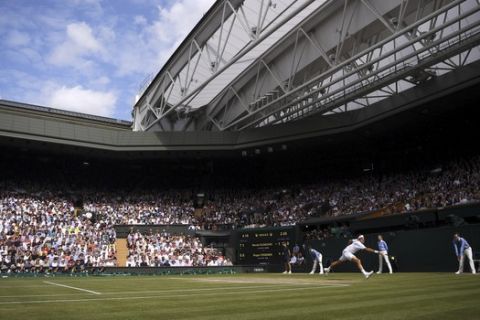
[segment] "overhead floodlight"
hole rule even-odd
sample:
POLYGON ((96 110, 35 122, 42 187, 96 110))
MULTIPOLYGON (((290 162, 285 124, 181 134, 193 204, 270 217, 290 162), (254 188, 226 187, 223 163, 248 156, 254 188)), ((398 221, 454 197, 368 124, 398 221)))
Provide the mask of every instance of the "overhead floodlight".
MULTIPOLYGON (((428 42, 432 42, 434 41, 436 37, 436 33, 432 33, 428 35, 423 39, 426 39, 424 40, 428 42)), ((422 36, 428 32, 420 32, 420 36, 422 36)))
POLYGON ((435 72, 431 70, 419 69, 420 70, 415 70, 415 71, 410 77, 408 80, 416 84, 421 84, 426 82, 432 79, 436 74, 435 72))

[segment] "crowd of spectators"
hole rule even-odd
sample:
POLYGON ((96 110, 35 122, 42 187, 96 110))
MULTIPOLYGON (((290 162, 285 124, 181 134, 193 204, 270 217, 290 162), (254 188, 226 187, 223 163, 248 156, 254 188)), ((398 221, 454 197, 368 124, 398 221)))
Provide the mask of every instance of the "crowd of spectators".
POLYGON ((305 241, 313 240, 325 240, 334 237, 338 239, 343 238, 348 239, 352 238, 352 234, 349 227, 345 222, 340 224, 336 224, 323 226, 313 226, 313 229, 309 230, 305 230, 305 234, 306 236, 305 241))
POLYGON ((467 160, 456 161, 427 170, 419 170, 394 174, 380 175, 373 173, 354 179, 331 180, 313 185, 294 186, 286 189, 234 191, 229 193, 221 192, 215 197, 216 201, 208 203, 206 209, 207 216, 213 217, 213 221, 232 223, 245 227, 279 226, 292 225, 299 221, 318 216, 337 216, 368 212, 381 211, 385 214, 410 212, 433 208, 441 208, 480 200, 480 157, 475 157, 467 160))
POLYGON ((89 212, 106 220, 111 224, 132 225, 141 225, 145 224, 160 225, 185 224, 191 224, 194 220, 194 210, 192 199, 181 191, 173 193, 172 192, 144 193, 122 194, 116 193, 114 197, 111 193, 95 194, 83 193, 85 202, 83 206, 85 212, 89 212))
POLYGON ((232 265, 231 261, 223 256, 219 251, 213 248, 205 248, 197 237, 181 234, 175 235, 163 232, 161 233, 151 233, 143 234, 138 231, 131 231, 127 238, 128 253, 127 262, 127 267, 174 267, 179 266, 183 267, 214 266, 228 266, 232 265))
MULTIPOLYGON (((239 187, 235 189, 214 188, 204 191, 207 195, 202 206, 195 208, 196 200, 192 191, 184 190, 154 191, 97 191, 92 189, 68 190, 37 181, 31 185, 0 182, 0 271, 14 272, 18 270, 36 272, 58 271, 69 272, 83 270, 88 267, 116 266, 115 234, 114 225, 168 225, 175 224, 188 225, 190 229, 215 229, 227 224, 230 228, 292 225, 300 221, 319 216, 338 216, 364 212, 381 211, 385 214, 417 211, 423 209, 438 208, 480 200, 480 157, 474 157, 467 160, 455 161, 439 167, 395 174, 380 175, 374 172, 357 178, 320 181, 315 184, 263 189, 251 189, 239 187), (74 197, 82 198, 82 208, 76 208, 74 197)), ((210 254, 195 238, 162 234, 144 235, 134 233, 129 236, 130 265, 204 265, 224 263, 223 258, 214 253, 210 254)), ((336 234, 336 230, 316 230, 314 237, 321 238, 336 234)))
POLYGON ((83 272, 88 268, 93 269, 111 265, 115 265, 115 243, 116 235, 113 227, 102 222, 91 223, 93 222, 82 215, 78 215, 72 203, 64 199, 59 198, 49 192, 42 192, 31 194, 18 190, 11 192, 2 191, 0 201, 0 272, 27 272, 38 273, 61 272, 83 272))
MULTIPOLYGON (((380 210, 390 213, 409 212, 432 208, 438 208, 480 200, 480 158, 476 157, 465 161, 458 161, 432 169, 383 175, 371 174, 352 179, 332 179, 309 185, 299 185, 266 189, 228 189, 214 188, 210 189, 202 207, 196 210, 194 206, 196 200, 194 192, 186 190, 153 191, 147 192, 143 190, 132 192, 119 191, 111 192, 91 192, 82 189, 83 210, 96 216, 107 225, 170 225, 175 224, 190 225, 192 229, 214 229, 219 225, 229 225, 237 227, 288 226, 314 216, 336 216, 380 210)), ((46 202, 56 197, 55 193, 43 195, 46 202)), ((67 201, 59 197, 58 201, 67 201)))

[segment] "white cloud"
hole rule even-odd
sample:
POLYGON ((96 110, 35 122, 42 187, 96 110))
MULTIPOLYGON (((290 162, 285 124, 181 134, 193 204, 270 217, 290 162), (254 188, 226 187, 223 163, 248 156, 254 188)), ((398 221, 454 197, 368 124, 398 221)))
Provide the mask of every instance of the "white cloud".
POLYGON ((151 27, 151 32, 161 41, 165 43, 167 42, 171 44, 182 41, 185 36, 190 32, 202 16, 211 6, 213 2, 212 0, 183 0, 175 2, 170 8, 159 7, 159 18, 151 27))
POLYGON ((5 42, 8 46, 15 47, 19 47, 28 45, 31 40, 29 35, 27 33, 21 32, 17 30, 12 30, 7 34, 5 42))
POLYGON ((183 0, 175 2, 170 8, 159 7, 159 19, 152 24, 149 31, 158 42, 162 44, 161 50, 157 50, 155 57, 161 64, 165 63, 178 47, 184 39, 208 10, 210 8, 214 1, 210 0, 183 0))
POLYGON ((42 58, 40 54, 36 51, 28 47, 20 47, 22 48, 10 49, 4 49, 2 53, 3 58, 10 60, 10 63, 15 64, 15 63, 22 64, 39 66, 40 67, 42 62, 42 58))
POLYGON ((157 72, 215 0, 177 0, 173 1, 143 0, 129 0, 124 2, 133 7, 126 10, 121 6, 104 5, 101 0, 67 0, 46 6, 34 1, 27 5, 17 4, 14 0, 11 7, 2 5, 0 0, 0 23, 0 37, 5 50, 0 50, 0 85, 1 93, 4 98, 83 112, 110 116, 121 113, 127 115, 131 111, 131 100, 145 76, 157 72))
POLYGON ((71 0, 69 1, 77 5, 84 4, 98 4, 102 1, 100 0, 71 0))
POLYGON ((97 115, 101 116, 110 117, 114 115, 117 98, 116 94, 110 91, 98 91, 86 89, 79 85, 80 86, 68 87, 63 86, 53 90, 47 105, 56 108, 97 115))
MULTIPOLYGON (((98 35, 99 41, 101 41, 103 43, 108 42, 112 42, 116 40, 116 34, 114 30, 110 27, 104 26, 100 26, 98 29, 98 35)), ((103 50, 104 50, 103 46, 102 49, 103 50)))
MULTIPOLYGON (((28 73, 14 70, 4 70, 0 69, 0 89, 2 96, 6 99, 61 109, 102 116, 113 117, 117 111, 118 91, 110 89, 98 90, 100 89, 91 89, 98 87, 94 85, 87 88, 81 85, 65 85, 65 81, 58 81, 35 77, 28 73), (12 82, 18 85, 15 89, 8 89, 4 84, 12 82), (9 90, 4 92, 2 89, 9 90)), ((109 79, 106 77, 97 79, 101 82, 108 83, 109 79)))
POLYGON ((140 33, 134 30, 120 34, 119 33, 117 46, 115 50, 116 54, 112 56, 112 60, 116 67, 118 76, 124 76, 134 74, 141 74, 146 75, 158 71, 203 15, 213 4, 214 0, 180 0, 175 2, 171 7, 158 7, 158 17, 150 24, 146 24, 148 23, 144 17, 138 16, 134 17, 134 22, 141 27, 140 33))
POLYGON ((79 23, 72 23, 67 26, 67 33, 68 39, 80 48, 80 49, 88 51, 98 51, 101 49, 101 45, 93 35, 92 30, 89 25, 84 22, 79 23))
POLYGON ((106 76, 102 76, 98 78, 93 81, 94 84, 99 85, 106 85, 110 83, 110 79, 106 76))
POLYGON ((68 2, 67 6, 73 5, 76 9, 80 11, 84 14, 91 17, 96 17, 98 18, 104 15, 104 11, 101 4, 103 0, 67 0, 63 2, 68 2))
POLYGON ((29 47, 24 47, 17 51, 27 58, 29 63, 34 64, 41 64, 43 61, 43 59, 40 53, 37 51, 29 47))
POLYGON ((79 69, 91 68, 94 64, 93 59, 99 56, 103 53, 104 49, 100 42, 93 34, 93 32, 90 26, 84 22, 72 23, 67 26, 66 31, 66 39, 54 48, 47 61, 56 66, 70 66, 79 69))
POLYGON ((144 16, 140 15, 136 15, 134 18, 134 23, 138 25, 141 25, 142 26, 147 24, 147 20, 144 16))

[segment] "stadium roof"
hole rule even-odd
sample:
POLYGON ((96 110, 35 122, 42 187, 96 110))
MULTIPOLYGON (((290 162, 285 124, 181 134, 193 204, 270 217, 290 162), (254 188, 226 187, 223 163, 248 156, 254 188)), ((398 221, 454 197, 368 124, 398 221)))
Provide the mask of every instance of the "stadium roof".
MULTIPOLYGON (((29 105, 0 100, 0 145, 11 145, 26 149, 37 147, 43 150, 53 150, 58 149, 83 154, 109 154, 109 156, 134 157, 164 156, 168 157, 189 156, 195 158, 201 154, 214 156, 233 155, 237 156, 281 152, 286 149, 295 151, 295 146, 334 144, 348 137, 362 141, 372 139, 372 132, 386 132, 395 136, 397 130, 405 130, 404 124, 443 118, 452 121, 452 126, 458 126, 462 121, 462 116, 467 121, 475 122, 475 115, 464 113, 464 106, 470 106, 475 113, 474 107, 479 95, 478 86, 480 82, 480 60, 479 60, 411 88, 387 100, 381 101, 369 107, 346 112, 327 115, 318 114, 295 121, 273 126, 226 132, 216 131, 164 132, 149 131, 145 132, 132 132, 128 122, 29 105), (458 110, 460 121, 451 116, 445 117, 443 110, 458 110)), ((443 128, 450 126, 447 122, 443 128)), ((430 130, 427 124, 425 130, 430 130)))
POLYGON ((215 4, 187 37, 158 74, 157 77, 167 71, 168 67, 180 59, 190 59, 195 65, 186 65, 179 74, 177 81, 183 82, 184 86, 173 86, 169 99, 170 104, 180 103, 184 97, 182 90, 188 86, 188 90, 193 91, 201 86, 206 84, 187 105, 192 109, 197 109, 207 104, 225 88, 225 84, 229 83, 275 43, 316 8, 323 4, 326 0, 313 1, 309 0, 286 0, 264 1, 247 1, 241 6, 239 15, 231 14, 220 22, 224 25, 215 30, 212 20, 220 18, 219 14, 227 15, 236 3, 231 3, 221 7, 221 1, 215 4), (206 30, 207 35, 213 32, 207 40, 205 55, 201 52, 189 47, 190 41, 202 42, 201 37, 196 37, 198 32, 202 27, 213 30, 206 30), (214 71, 218 71, 217 76, 211 77, 214 71), (196 68, 194 72, 188 69, 196 68), (256 31, 258 27, 261 31, 256 31))
POLYGON ((480 4, 473 0, 442 1, 426 0, 391 0, 324 1, 302 0, 298 1, 280 0, 248 0, 242 1, 218 0, 192 31, 142 94, 134 108, 134 130, 141 131, 209 131, 240 130, 289 122, 318 113, 325 114, 349 111, 366 107, 478 59, 477 50, 480 38, 478 28, 480 4))
POLYGON ((231 82, 245 70, 255 62, 257 58, 263 54, 311 13, 327 1, 325 0, 248 0, 244 1, 217 1, 186 38, 156 76, 141 93, 138 101, 148 99, 148 95, 157 90, 162 77, 174 84, 169 86, 168 104, 172 105, 181 104, 190 111, 206 106, 210 102, 231 82))
POLYGON ((90 114, 82 113, 66 110, 61 109, 29 104, 25 103, 6 100, 0 99, 0 110, 5 109, 9 109, 17 111, 22 110, 26 113, 35 113, 39 115, 46 116, 53 119, 56 118, 60 118, 73 120, 80 121, 84 123, 88 123, 89 122, 101 124, 124 129, 130 129, 132 125, 132 122, 123 120, 99 116, 90 114))

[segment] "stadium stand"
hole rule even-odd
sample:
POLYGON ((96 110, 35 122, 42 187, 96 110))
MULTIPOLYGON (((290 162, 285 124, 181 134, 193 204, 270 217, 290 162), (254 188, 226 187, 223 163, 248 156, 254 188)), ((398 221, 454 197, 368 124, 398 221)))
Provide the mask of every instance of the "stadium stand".
MULTIPOLYGON (((31 182, 27 188, 20 184, 4 183, 1 188, 0 225, 2 264, 2 271, 31 270, 37 272, 57 266, 71 272, 77 270, 75 263, 96 267, 117 265, 118 242, 114 225, 188 225, 195 229, 215 229, 214 225, 229 225, 236 228, 243 227, 289 226, 318 215, 321 209, 324 216, 336 216, 377 212, 384 214, 408 212, 459 205, 480 200, 480 158, 476 156, 464 160, 454 161, 427 171, 415 171, 378 177, 373 176, 351 179, 332 180, 323 184, 309 185, 300 185, 287 189, 240 189, 227 191, 223 189, 211 191, 214 196, 206 202, 203 217, 194 216, 194 195, 185 191, 173 191, 154 193, 142 192, 125 196, 126 192, 99 193, 73 189, 67 194, 39 181, 31 182), (73 199, 82 197, 83 204, 76 207, 73 199)), ((185 266, 223 264, 223 256, 205 253, 201 243, 195 237, 155 233, 146 235, 131 231, 126 242, 129 249, 126 266, 150 266, 164 264, 185 266)), ((314 231, 308 236, 319 239, 350 236, 347 225, 314 231)))
POLYGON ((187 235, 172 235, 168 233, 155 233, 151 232, 145 235, 137 231, 132 230, 127 238, 128 254, 126 266, 129 267, 149 266, 154 267, 166 266, 170 267, 181 266, 218 266, 231 265, 231 262, 214 249, 210 248, 204 248, 202 244, 198 238, 187 235))

